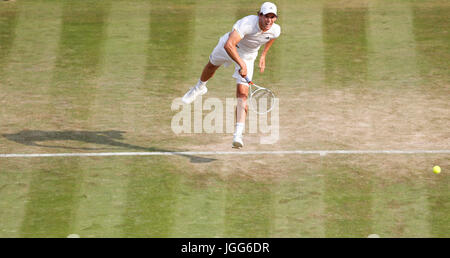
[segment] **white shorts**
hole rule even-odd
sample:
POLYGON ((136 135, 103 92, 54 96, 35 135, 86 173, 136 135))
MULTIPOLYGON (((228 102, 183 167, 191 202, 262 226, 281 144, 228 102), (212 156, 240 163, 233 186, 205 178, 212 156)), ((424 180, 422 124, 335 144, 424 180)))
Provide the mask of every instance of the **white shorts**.
MULTIPOLYGON (((235 65, 235 70, 233 76, 236 80, 237 84, 249 85, 246 81, 239 73, 240 67, 228 54, 224 49, 224 45, 228 39, 228 33, 221 37, 218 43, 210 55, 209 60, 213 65, 218 66, 223 65, 226 67, 232 63, 236 64, 235 65)), ((246 52, 238 48, 238 52, 240 57, 245 63, 247 67, 247 76, 251 81, 252 79, 254 66, 254 62, 257 56, 258 52, 246 52)))

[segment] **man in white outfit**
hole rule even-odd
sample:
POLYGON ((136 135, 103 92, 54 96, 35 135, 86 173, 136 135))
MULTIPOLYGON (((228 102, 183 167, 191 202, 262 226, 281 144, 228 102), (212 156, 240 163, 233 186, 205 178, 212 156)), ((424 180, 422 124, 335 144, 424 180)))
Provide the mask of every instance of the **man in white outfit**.
POLYGON ((236 148, 243 148, 243 134, 245 127, 245 118, 248 111, 247 100, 249 90, 249 86, 244 77, 248 77, 252 81, 254 62, 258 54, 259 47, 265 45, 260 58, 259 63, 260 73, 264 72, 266 54, 277 37, 278 38, 281 32, 280 26, 274 23, 277 18, 277 6, 269 1, 262 4, 258 15, 249 15, 237 21, 234 25, 232 31, 223 35, 209 57, 209 62, 204 68, 198 83, 193 87, 183 96, 182 101, 187 104, 192 103, 197 96, 207 93, 206 83, 214 74, 217 69, 222 65, 228 66, 231 62, 235 64, 235 71, 233 76, 236 80, 237 86, 237 91, 236 126, 232 146, 236 148))

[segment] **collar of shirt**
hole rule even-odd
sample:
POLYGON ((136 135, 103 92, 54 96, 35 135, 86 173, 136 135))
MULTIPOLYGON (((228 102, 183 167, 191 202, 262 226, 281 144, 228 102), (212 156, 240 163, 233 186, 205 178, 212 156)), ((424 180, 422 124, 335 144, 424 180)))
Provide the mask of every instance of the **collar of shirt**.
POLYGON ((257 34, 261 34, 264 33, 260 27, 259 24, 259 15, 256 22, 257 34))

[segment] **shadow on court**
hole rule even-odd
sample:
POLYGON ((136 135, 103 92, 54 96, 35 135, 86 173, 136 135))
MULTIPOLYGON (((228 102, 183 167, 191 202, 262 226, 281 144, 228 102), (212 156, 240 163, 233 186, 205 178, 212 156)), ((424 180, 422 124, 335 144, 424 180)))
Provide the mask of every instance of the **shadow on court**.
MULTIPOLYGON (((2 136, 11 141, 25 145, 30 146, 53 148, 71 149, 78 150, 101 150, 106 148, 93 148, 77 147, 43 144, 40 142, 63 141, 76 141, 95 144, 106 145, 115 147, 131 149, 149 152, 174 152, 173 150, 169 150, 152 147, 143 147, 125 143, 118 141, 124 139, 123 134, 126 132, 113 130, 105 131, 73 131, 69 130, 63 131, 51 131, 29 130, 24 130, 14 134, 3 134, 2 136)), ((174 154, 176 155, 185 157, 190 159, 190 162, 195 163, 208 163, 216 160, 217 159, 206 158, 185 154, 174 154)))

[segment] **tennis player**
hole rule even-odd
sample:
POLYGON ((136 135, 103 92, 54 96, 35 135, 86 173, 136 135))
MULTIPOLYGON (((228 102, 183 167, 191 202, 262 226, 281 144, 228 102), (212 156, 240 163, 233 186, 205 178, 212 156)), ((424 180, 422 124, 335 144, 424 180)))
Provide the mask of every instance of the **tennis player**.
POLYGON ((237 21, 234 25, 232 31, 223 35, 209 57, 209 61, 203 70, 200 78, 197 84, 193 87, 183 96, 182 101, 187 104, 192 103, 197 96, 205 94, 207 90, 206 84, 218 68, 222 65, 227 66, 234 62, 235 70, 233 76, 236 80, 237 86, 237 91, 236 126, 232 146, 236 148, 244 147, 242 134, 245 130, 245 120, 248 110, 247 99, 249 90, 249 86, 244 77, 247 76, 252 81, 254 62, 262 45, 265 45, 260 58, 259 63, 260 73, 264 72, 266 60, 266 55, 276 38, 278 38, 281 32, 280 26, 274 23, 277 19, 277 9, 276 5, 270 2, 264 2, 256 15, 249 15, 237 21))

